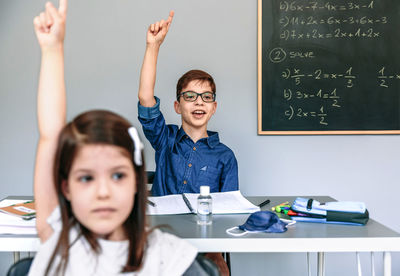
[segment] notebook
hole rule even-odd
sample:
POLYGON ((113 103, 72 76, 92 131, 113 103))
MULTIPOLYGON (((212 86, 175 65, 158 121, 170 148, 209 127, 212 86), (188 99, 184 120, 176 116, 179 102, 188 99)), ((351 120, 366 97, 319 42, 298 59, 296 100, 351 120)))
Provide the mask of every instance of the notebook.
MULTIPOLYGON (((233 191, 229 192, 225 192, 211 193, 212 201, 212 214, 225 214, 246 213, 250 213, 261 210, 260 208, 249 201, 238 191, 233 191)), ((184 201, 181 194, 170 195, 157 197, 149 197, 148 199, 156 205, 154 206, 148 205, 147 210, 147 214, 152 215, 186 214, 187 213, 192 213, 184 201)), ((196 193, 185 193, 186 196, 195 212, 197 212, 197 197, 200 195, 196 193)))
POLYGON ((0 212, 7 213, 5 214, 16 216, 23 219, 31 219, 35 217, 36 213, 34 201, 26 201, 28 202, 17 203, 12 205, 1 207, 0 208, 0 212))

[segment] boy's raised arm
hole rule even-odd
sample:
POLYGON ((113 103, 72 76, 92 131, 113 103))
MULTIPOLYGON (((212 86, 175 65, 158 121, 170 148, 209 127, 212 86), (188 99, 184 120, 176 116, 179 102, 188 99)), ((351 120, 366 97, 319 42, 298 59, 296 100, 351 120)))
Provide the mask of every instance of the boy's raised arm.
POLYGON ((52 3, 46 3, 45 10, 34 18, 34 28, 41 50, 42 56, 38 90, 37 107, 39 134, 40 135, 38 145, 36 159, 34 179, 34 189, 35 205, 37 212, 37 226, 38 234, 42 242, 46 240, 51 235, 52 231, 51 227, 47 224, 46 219, 58 204, 58 201, 53 176, 54 163, 57 147, 58 137, 65 124, 66 118, 66 101, 64 75, 64 63, 63 44, 65 33, 65 24, 67 9, 67 0, 60 0, 59 7, 57 10, 52 3))
POLYGON ((166 36, 173 19, 174 13, 175 12, 171 11, 167 20, 162 20, 150 25, 147 32, 146 49, 141 70, 139 90, 138 95, 139 101, 141 105, 146 107, 150 107, 155 106, 156 102, 154 98, 154 91, 156 76, 156 70, 158 54, 160 46, 164 40, 166 36))

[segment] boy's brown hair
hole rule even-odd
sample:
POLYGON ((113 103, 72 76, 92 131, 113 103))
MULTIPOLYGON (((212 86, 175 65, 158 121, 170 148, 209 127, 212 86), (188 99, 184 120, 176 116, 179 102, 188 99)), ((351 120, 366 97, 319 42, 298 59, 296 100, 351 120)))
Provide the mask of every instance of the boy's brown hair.
POLYGON ((191 70, 187 72, 178 80, 176 91, 177 100, 179 101, 179 96, 183 89, 192 81, 196 80, 202 83, 204 82, 208 82, 210 86, 213 93, 216 93, 216 86, 214 80, 211 75, 204 71, 200 70, 191 70))

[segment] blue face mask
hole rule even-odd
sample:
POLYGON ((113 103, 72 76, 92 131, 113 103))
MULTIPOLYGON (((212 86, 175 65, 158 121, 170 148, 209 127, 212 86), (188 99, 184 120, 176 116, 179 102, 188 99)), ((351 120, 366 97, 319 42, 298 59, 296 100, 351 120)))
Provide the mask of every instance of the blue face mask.
POLYGON ((295 221, 280 219, 275 213, 268 211, 258 211, 251 214, 243 225, 237 226, 226 230, 227 233, 231 235, 238 236, 244 235, 248 233, 256 232, 275 233, 282 233, 287 231, 287 226, 295 223, 295 221))

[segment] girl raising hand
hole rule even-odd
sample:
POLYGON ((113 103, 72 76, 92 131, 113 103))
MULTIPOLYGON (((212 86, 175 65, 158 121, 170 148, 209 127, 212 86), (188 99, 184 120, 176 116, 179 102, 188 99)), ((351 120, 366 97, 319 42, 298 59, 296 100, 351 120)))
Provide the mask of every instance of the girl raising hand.
POLYGON ((64 78, 64 60, 63 47, 67 9, 67 0, 60 0, 58 9, 50 3, 46 4, 45 11, 34 19, 34 26, 42 55, 38 94, 38 119, 39 135, 34 178, 34 194, 37 213, 37 228, 41 246, 33 262, 29 275, 182 275, 191 265, 197 253, 196 249, 186 242, 174 236, 157 230, 149 231, 146 227, 146 217, 145 213, 147 196, 142 145, 136 130, 127 120, 112 112, 104 110, 93 110, 81 114, 66 124, 66 100, 64 78))

